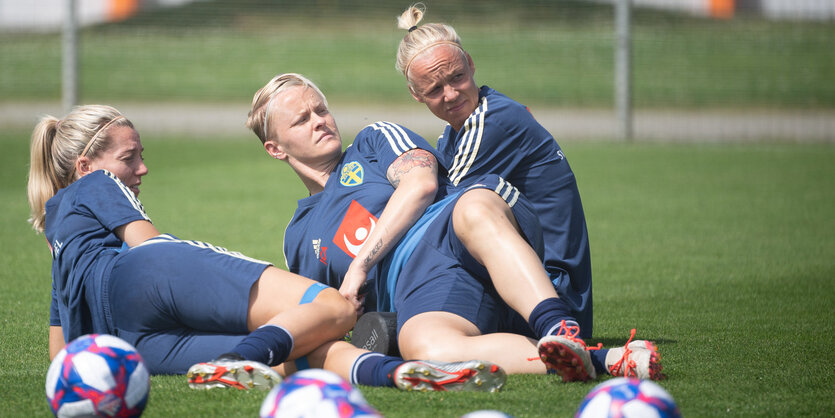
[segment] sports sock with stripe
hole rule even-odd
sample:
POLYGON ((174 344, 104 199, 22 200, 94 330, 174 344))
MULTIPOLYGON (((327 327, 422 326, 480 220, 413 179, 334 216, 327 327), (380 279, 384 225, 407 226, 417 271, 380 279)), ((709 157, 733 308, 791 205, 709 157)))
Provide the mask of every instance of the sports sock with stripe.
POLYGON ((550 298, 542 301, 532 310, 528 322, 538 338, 557 333, 561 326, 563 320, 566 326, 579 326, 572 314, 567 304, 558 298, 550 298))
POLYGON ((386 356, 380 353, 370 352, 360 355, 353 363, 351 373, 351 383, 370 386, 385 387, 394 387, 394 382, 392 376, 396 368, 405 362, 399 357, 386 356))
POLYGON ((293 348, 294 343, 293 338, 287 330, 277 325, 267 324, 253 331, 242 340, 232 351, 247 360, 251 360, 260 362, 270 366, 275 366, 285 361, 289 355, 293 348))

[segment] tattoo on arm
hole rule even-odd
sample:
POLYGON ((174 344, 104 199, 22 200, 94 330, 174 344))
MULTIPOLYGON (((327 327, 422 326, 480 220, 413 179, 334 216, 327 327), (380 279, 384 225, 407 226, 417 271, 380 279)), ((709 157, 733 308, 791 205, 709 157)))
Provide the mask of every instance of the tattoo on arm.
POLYGON ((369 266, 373 264, 373 261, 376 255, 379 253, 382 248, 383 244, 382 240, 378 240, 378 241, 373 248, 370 253, 364 260, 363 262, 365 266, 369 266))
POLYGON ((387 171, 387 178, 394 187, 397 188, 403 175, 407 173, 412 169, 416 167, 427 167, 437 170, 437 162, 434 156, 428 151, 419 148, 408 151, 397 158, 389 167, 387 171))

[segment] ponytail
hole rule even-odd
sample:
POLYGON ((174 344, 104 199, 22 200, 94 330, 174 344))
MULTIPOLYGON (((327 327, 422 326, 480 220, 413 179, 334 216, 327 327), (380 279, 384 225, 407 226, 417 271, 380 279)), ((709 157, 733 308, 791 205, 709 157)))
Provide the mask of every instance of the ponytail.
POLYGON ((28 199, 30 207, 30 216, 29 221, 37 232, 44 232, 45 204, 63 185, 56 174, 53 166, 52 147, 58 126, 59 119, 51 116, 44 116, 36 126, 32 134, 30 148, 30 165, 28 181, 28 199))

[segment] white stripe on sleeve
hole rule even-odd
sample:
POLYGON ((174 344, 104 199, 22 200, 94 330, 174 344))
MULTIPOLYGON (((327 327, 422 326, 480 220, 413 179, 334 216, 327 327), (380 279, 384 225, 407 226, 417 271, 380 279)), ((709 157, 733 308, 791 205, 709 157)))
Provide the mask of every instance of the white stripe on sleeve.
POLYGON ((377 122, 369 126, 382 133, 388 141, 391 148, 396 155, 400 155, 410 149, 404 146, 404 142, 399 133, 385 122, 377 122))
POLYGON ((478 155, 483 135, 485 115, 488 109, 488 101, 485 96, 482 103, 479 107, 467 120, 464 127, 465 131, 462 142, 459 146, 450 171, 449 177, 453 185, 458 185, 462 179, 466 176, 478 155))
POLYGON ((138 211, 144 219, 150 221, 150 219, 147 215, 141 203, 130 189, 117 177, 112 173, 107 170, 102 170, 105 174, 113 180, 125 196, 132 207, 138 211))

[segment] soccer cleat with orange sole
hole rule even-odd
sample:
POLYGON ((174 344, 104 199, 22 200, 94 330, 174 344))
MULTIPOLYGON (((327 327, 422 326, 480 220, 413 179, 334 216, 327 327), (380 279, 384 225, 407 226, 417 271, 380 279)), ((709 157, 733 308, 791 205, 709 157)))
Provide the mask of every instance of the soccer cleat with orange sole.
POLYGON ((537 346, 541 361, 544 363, 549 373, 553 372, 561 376, 564 382, 577 381, 586 381, 596 378, 596 373, 588 350, 597 348, 588 348, 585 342, 577 336, 581 330, 578 325, 567 325, 565 321, 561 321, 560 326, 555 335, 548 335, 540 339, 537 346))
POLYGON ((610 349, 606 357, 606 365, 609 371, 612 376, 632 377, 642 379, 660 380, 666 377, 662 372, 662 367, 659 354, 656 345, 650 341, 644 340, 633 340, 636 330, 632 328, 630 337, 626 344, 622 347, 610 349))
POLYGON ((506 373, 497 365, 486 361, 473 360, 461 362, 409 361, 402 364, 395 370, 393 380, 399 389, 409 391, 413 390, 420 391, 466 391, 495 392, 500 391, 506 381, 506 373))
POLYGON ((591 361, 591 357, 585 344, 581 339, 564 335, 552 335, 546 336, 539 340, 537 347, 539 352, 541 361, 545 364, 547 369, 561 376, 564 382, 581 381, 588 381, 596 378, 596 373, 591 361))
POLYGON ((222 356, 217 359, 209 362, 199 363, 190 367, 187 373, 188 385, 194 389, 209 389, 219 387, 230 387, 243 390, 252 389, 268 390, 282 381, 281 376, 276 372, 266 365, 258 362, 236 359, 222 356))

